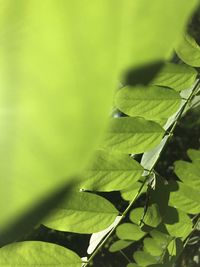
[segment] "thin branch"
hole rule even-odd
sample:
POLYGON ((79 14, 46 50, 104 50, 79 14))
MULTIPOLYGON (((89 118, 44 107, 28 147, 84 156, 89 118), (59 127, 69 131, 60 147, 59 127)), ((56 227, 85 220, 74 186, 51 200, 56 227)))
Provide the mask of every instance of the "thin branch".
POLYGON ((131 261, 125 253, 121 250, 119 252, 124 256, 122 257, 126 258, 126 259, 130 264, 131 262, 131 261))

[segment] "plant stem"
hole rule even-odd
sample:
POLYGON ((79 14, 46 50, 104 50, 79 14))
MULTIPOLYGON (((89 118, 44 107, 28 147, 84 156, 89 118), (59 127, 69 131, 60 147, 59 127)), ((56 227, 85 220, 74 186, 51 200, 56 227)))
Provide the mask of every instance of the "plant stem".
POLYGON ((200 217, 199 217, 196 222, 193 226, 193 228, 189 235, 186 239, 184 243, 184 245, 183 250, 185 248, 189 241, 192 234, 193 234, 197 227, 200 222, 200 217))
POLYGON ((131 261, 125 253, 121 250, 120 249, 120 253, 125 257, 123 258, 127 258, 126 259, 130 264, 131 262, 131 261))
MULTIPOLYGON (((115 230, 122 221, 128 212, 129 212, 133 205, 135 201, 138 197, 143 188, 147 181, 148 177, 148 175, 145 180, 142 183, 137 193, 131 201, 127 207, 122 214, 120 219, 118 222, 112 229, 108 234, 97 247, 92 254, 85 265, 83 266, 85 267, 89 264, 99 251, 104 245, 115 230)), ((199 88, 200 84, 200 80, 197 80, 196 84, 195 84, 193 89, 186 101, 181 108, 178 114, 177 115, 176 119, 172 125, 170 130, 168 133, 167 141, 166 142, 163 147, 161 153, 160 151, 160 155, 164 149, 173 135, 173 133, 175 129, 178 122, 182 116, 188 104, 196 92, 199 88)), ((158 158, 149 171, 149 175, 152 172, 159 159, 159 156, 158 158)))

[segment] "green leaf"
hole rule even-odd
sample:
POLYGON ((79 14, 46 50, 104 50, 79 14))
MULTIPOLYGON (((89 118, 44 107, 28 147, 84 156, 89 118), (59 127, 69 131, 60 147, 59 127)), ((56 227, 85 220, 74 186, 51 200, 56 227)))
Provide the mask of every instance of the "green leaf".
POLYGON ((131 153, 136 154, 144 152, 149 150, 158 145, 162 138, 164 133, 164 131, 162 127, 154 122, 146 120, 142 118, 135 118, 124 117, 120 118, 113 118, 111 121, 110 128, 108 132, 106 137, 105 144, 108 148, 126 153, 131 153))
POLYGON ((156 205, 155 206, 154 208, 155 210, 154 212, 156 213, 156 208, 157 209, 157 213, 160 213, 160 216, 158 217, 162 217, 165 213, 168 206, 170 191, 170 189, 168 183, 164 178, 160 177, 156 177, 155 184, 155 189, 150 189, 150 204, 156 205))
POLYGON ((114 206, 107 200, 102 197, 90 193, 80 192, 71 192, 69 201, 64 202, 55 209, 52 212, 48 217, 43 223, 46 226, 53 229, 61 231, 66 231, 80 233, 93 233, 98 232, 104 229, 112 224, 118 214, 118 212, 114 206))
POLYGON ((191 187, 178 182, 177 185, 178 186, 177 191, 174 191, 170 193, 170 197, 169 201, 170 205, 176 207, 181 210, 187 213, 194 214, 198 214, 200 211, 200 197, 199 190, 195 190, 195 189, 191 187))
POLYGON ((178 257, 178 255, 182 252, 183 248, 183 243, 181 239, 179 238, 175 238, 177 239, 173 239, 170 243, 168 247, 168 251, 171 256, 175 256, 178 257))
POLYGON ((163 4, 158 0, 148 4, 146 0, 124 1, 118 1, 117 6, 115 0, 93 1, 89 4, 85 0, 71 1, 54 1, 20 0, 16 1, 8 0, 1 3, 0 30, 3 34, 0 50, 1 61, 0 66, 1 90, 0 94, 1 124, 2 133, 0 139, 1 152, 0 157, 1 167, 0 202, 1 217, 0 228, 18 219, 32 206, 39 203, 41 199, 66 182, 70 177, 81 173, 93 148, 97 143, 103 128, 112 96, 112 91, 120 74, 130 66, 134 67, 162 60, 170 56, 179 32, 183 30, 190 15, 197 5, 198 0, 177 0, 163 4), (154 31, 146 31, 146 25, 154 31), (8 184, 6 192, 4 188, 4 184, 8 184))
POLYGON ((152 230, 150 233, 151 236, 156 242, 157 243, 161 246, 160 247, 164 248, 167 247, 168 244, 171 240, 173 238, 168 235, 155 229, 156 230, 152 230))
POLYGON ((151 264, 155 264, 159 262, 161 258, 158 256, 153 256, 150 254, 146 252, 142 251, 136 251, 133 256, 135 260, 138 265, 146 267, 147 266, 151 264))
POLYGON ((117 5, 115 0, 112 8, 117 9, 119 19, 116 23, 122 22, 124 32, 120 32, 120 37, 121 37, 119 45, 122 56, 118 60, 123 66, 125 61, 127 65, 126 69, 131 66, 132 67, 145 65, 145 64, 159 61, 168 58, 170 58, 173 53, 174 44, 176 43, 180 34, 186 26, 189 18, 191 14, 198 5, 198 0, 177 0, 161 2, 160 0, 155 0, 150 2, 145 0, 136 0, 132 1, 123 1, 124 5, 117 5))
POLYGON ((198 165, 196 164, 191 163, 183 161, 179 161, 175 162, 175 173, 184 184, 189 186, 196 190, 198 190, 199 187, 200 189, 200 169, 198 165))
MULTIPOLYGON (((141 182, 136 182, 136 183, 129 187, 129 188, 122 190, 121 191, 121 195, 123 199, 127 201, 131 201, 138 193, 140 188, 141 188, 142 184, 141 182)), ((138 196, 145 192, 146 191, 146 187, 145 185, 138 196)))
POLYGON ((115 98, 115 103, 116 107, 124 113, 130 116, 137 116, 142 117, 148 120, 154 120, 158 119, 167 118, 177 111, 180 105, 181 99, 180 95, 176 91, 162 87, 155 86, 151 86, 147 87, 138 86, 136 87, 126 87, 119 90, 115 98))
POLYGON ((0 266, 13 267, 17 266, 18 267, 31 266, 37 267, 56 266, 60 266, 81 267, 81 260, 79 256, 74 252, 66 248, 51 243, 35 241, 28 241, 24 242, 14 243, 4 247, 0 249, 0 266))
POLYGON ((200 150, 189 149, 187 152, 188 155, 193 162, 194 163, 195 163, 199 164, 200 162, 200 150))
POLYGON ((198 44, 196 42, 193 37, 188 34, 185 33, 182 37, 176 48, 176 52, 180 59, 187 64, 192 66, 195 67, 200 67, 200 48, 198 44))
POLYGON ((165 251, 166 247, 163 247, 152 238, 145 238, 143 242, 144 244, 144 251, 152 255, 153 256, 158 256, 162 255, 164 249, 165 251))
POLYGON ((162 220, 161 214, 160 214, 159 210, 159 206, 155 203, 153 204, 151 204, 147 209, 147 211, 143 220, 143 222, 147 225, 151 226, 152 227, 157 227, 160 223, 162 220))
POLYGON ((136 241, 141 239, 146 233, 141 230, 137 225, 130 223, 124 223, 120 225, 119 225, 116 230, 116 235, 117 235, 119 239, 129 240, 133 240, 136 241))
POLYGON ((116 252, 121 250, 127 247, 133 243, 132 241, 120 240, 118 240, 112 244, 109 249, 110 252, 116 252))
POLYGON ((167 141, 169 136, 167 135, 165 135, 161 142, 154 148, 153 149, 149 151, 144 153, 141 160, 141 165, 142 165, 144 169, 150 170, 154 165, 157 161, 159 157, 161 152, 167 141))
POLYGON ((26 235, 30 233, 36 226, 40 224, 43 219, 47 216, 52 209, 52 206, 55 206, 59 204, 64 198, 67 202, 69 195, 66 193, 73 188, 74 184, 68 184, 68 183, 64 186, 63 186, 49 195, 36 205, 29 209, 21 218, 16 221, 15 220, 3 228, 0 232, 0 247, 4 246, 5 245, 17 241, 15 240, 20 240, 21 237, 26 235))
POLYGON ((197 75, 197 71, 193 68, 184 64, 177 64, 166 62, 165 64, 158 73, 151 83, 151 84, 156 85, 162 86, 169 87, 177 91, 180 91, 186 89, 190 87, 194 84, 197 75))
POLYGON ((129 155, 118 153, 111 153, 108 151, 98 150, 95 155, 92 163, 86 172, 83 173, 83 181, 80 185, 79 188, 95 191, 109 191, 120 190, 125 189, 133 184, 135 184, 137 180, 141 177, 143 170, 140 164, 133 159, 128 156, 129 155))
POLYGON ((1 178, 0 187, 0 203, 1 217, 0 228, 18 218, 33 205, 39 202, 50 193, 58 188, 68 180, 80 175, 92 151, 97 144, 104 127, 117 77, 117 52, 118 30, 123 29, 124 25, 117 25, 118 15, 117 9, 113 14, 112 3, 108 4, 107 1, 85 4, 81 1, 70 2, 65 0, 55 1, 20 0, 16 2, 9 0, 1 3, 2 14, 0 20, 0 29, 4 36, 0 46, 0 76, 1 82, 0 101, 1 115, 0 126, 3 131, 0 138, 1 151, 0 156, 0 174, 1 178), (8 185, 6 192, 3 188, 6 183, 8 185))
POLYGON ((137 225, 141 224, 140 223, 141 218, 142 219, 144 212, 144 208, 139 208, 141 207, 137 208, 136 208, 131 211, 129 217, 131 221, 137 225))
POLYGON ((174 209, 176 208, 169 207, 165 215, 164 222, 168 232, 171 236, 177 237, 181 237, 186 238, 189 233, 191 232, 192 228, 192 223, 188 215, 184 212, 180 210, 174 209))

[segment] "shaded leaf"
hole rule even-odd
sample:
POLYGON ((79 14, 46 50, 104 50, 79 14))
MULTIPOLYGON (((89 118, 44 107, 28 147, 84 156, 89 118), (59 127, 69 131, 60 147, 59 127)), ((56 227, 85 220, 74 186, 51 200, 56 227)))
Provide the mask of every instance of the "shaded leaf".
POLYGON ((114 222, 118 213, 116 209, 109 201, 102 197, 90 193, 82 192, 71 192, 70 196, 69 201, 63 202, 59 205, 52 212, 43 223, 46 226, 53 229, 61 231, 66 231, 80 233, 95 233, 105 229, 107 227, 114 222))
POLYGON ((164 220, 165 225, 170 235, 176 237, 181 237, 186 238, 189 233, 191 232, 192 228, 192 223, 188 215, 184 212, 171 207, 169 207, 166 213, 164 220))
POLYGON ((140 266, 134 263, 130 263, 125 267, 140 267, 140 266))
POLYGON ((147 266, 151 264, 155 264, 159 262, 161 258, 158 256, 153 256, 150 254, 146 252, 142 251, 136 251, 133 256, 134 258, 134 259, 138 265, 146 267, 147 266))
POLYGON ((126 73, 126 76, 123 83, 126 85, 134 86, 135 85, 148 85, 149 83, 154 77, 160 69, 162 69, 164 63, 161 61, 157 61, 159 62, 155 62, 148 64, 144 65, 140 67, 134 68, 130 70, 126 73))
POLYGON ((160 216, 162 216, 164 215, 166 210, 168 206, 170 191, 170 189, 168 183, 164 178, 160 177, 156 177, 156 181, 155 190, 151 189, 150 192, 150 203, 155 204, 157 205, 158 211, 160 214, 160 216))
POLYGON ((143 220, 144 223, 149 226, 154 227, 158 226, 158 225, 162 220, 161 214, 160 214, 158 205, 155 203, 147 207, 147 211, 143 220))
POLYGON ((144 152, 149 150, 158 145, 162 138, 164 133, 164 131, 161 126, 152 121, 148 121, 142 118, 137 118, 124 117, 120 118, 114 118, 111 120, 110 129, 109 129, 105 143, 110 149, 119 151, 127 153, 131 153, 135 154, 144 152))
POLYGON ((19 239, 26 234, 27 234, 32 231, 35 226, 41 222, 41 220, 45 218, 51 210, 53 206, 55 206, 63 200, 68 201, 69 194, 68 196, 67 192, 75 185, 71 183, 64 186, 58 190, 57 190, 44 199, 39 203, 30 209, 30 210, 23 214, 23 216, 16 221, 15 219, 11 224, 10 224, 2 229, 0 232, 0 246, 3 246, 9 243, 14 242, 19 239))

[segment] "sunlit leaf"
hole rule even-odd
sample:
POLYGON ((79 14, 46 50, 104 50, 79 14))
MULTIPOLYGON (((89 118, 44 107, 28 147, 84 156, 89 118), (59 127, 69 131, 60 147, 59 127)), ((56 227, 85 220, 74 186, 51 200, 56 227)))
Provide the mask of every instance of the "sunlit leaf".
POLYGON ((130 201, 138 195, 138 196, 146 191, 146 186, 143 186, 143 187, 140 193, 138 194, 139 191, 142 185, 142 183, 140 182, 136 182, 136 183, 129 187, 129 188, 122 190, 121 191, 121 195, 124 200, 130 201))
POLYGON ((164 131, 161 126, 152 121, 148 121, 142 118, 137 118, 123 117, 121 118, 113 118, 111 121, 110 126, 105 143, 110 149, 119 151, 127 153, 141 153, 149 150, 158 145, 162 138, 164 133, 164 131))
POLYGON ((177 239, 173 239, 169 244, 168 247, 168 251, 171 256, 175 256, 178 257, 178 256, 183 249, 183 243, 181 239, 179 238, 175 238, 177 239))
POLYGON ((153 120, 163 118, 167 118, 177 111, 180 105, 181 99, 179 94, 174 90, 162 87, 154 86, 145 87, 139 86, 134 87, 126 87, 119 90, 115 98, 115 103, 116 107, 124 113, 130 116, 137 116, 142 117, 148 120, 153 120))
POLYGON ((166 248, 169 242, 171 241, 172 237, 170 237, 170 236, 155 229, 156 230, 152 230, 150 233, 151 237, 155 240, 156 240, 156 244, 157 242, 160 246, 161 247, 166 248))
POLYGON ((146 233, 141 230, 137 225, 130 223, 124 223, 120 225, 119 225, 116 230, 116 235, 121 239, 128 240, 132 240, 136 241, 141 239, 146 233))
POLYGON ((17 266, 18 267, 31 266, 37 267, 56 266, 64 266, 77 267, 81 267, 81 260, 78 255, 74 252, 66 248, 51 243, 35 241, 28 241, 24 242, 14 243, 4 247, 0 249, 0 266, 13 267, 17 266))
POLYGON ((194 39, 194 38, 190 36, 191 35, 185 33, 182 37, 176 48, 176 52, 182 61, 189 65, 196 67, 200 67, 200 47, 194 39))
POLYGON ((86 172, 83 173, 83 182, 79 186, 84 189, 95 191, 108 191, 121 190, 131 186, 133 184, 141 177, 143 170, 140 164, 126 154, 117 153, 111 153, 108 151, 99 150, 94 156, 93 161, 91 165, 86 172))
POLYGON ((110 252, 116 252, 123 249, 127 247, 133 243, 133 241, 119 240, 118 240, 112 244, 109 249, 110 252))
POLYGON ((176 207, 181 210, 187 213, 194 214, 198 214, 200 211, 200 196, 198 188, 197 190, 187 185, 185 185, 182 183, 177 183, 178 189, 177 187, 177 191, 174 191, 170 193, 170 197, 169 201, 170 205, 176 207))
POLYGON ((200 162, 200 150, 191 149, 190 148, 187 152, 188 155, 193 162, 199 164, 200 162))
POLYGON ((70 196, 70 200, 62 203, 55 209, 53 211, 43 223, 45 225, 56 230, 62 231, 66 231, 80 233, 95 233, 105 229, 107 227, 114 222, 118 213, 115 207, 107 200, 102 197, 90 193, 80 192, 72 192, 70 196))
POLYGON ((2 36, 0 47, 0 81, 1 85, 0 96, 0 125, 1 129, 0 144, 1 149, 0 158, 0 205, 1 215, 0 228, 18 218, 36 203, 40 202, 42 198, 58 188, 72 177, 81 173, 93 148, 97 144, 104 127, 117 77, 117 70, 116 43, 118 39, 117 29, 123 27, 118 25, 118 12, 116 8, 112 8, 116 1, 106 2, 108 1, 93 2, 88 5, 87 1, 17 0, 1 1, 0 31, 2 36))
POLYGON ((191 163, 184 161, 179 161, 175 162, 175 173, 184 184, 185 185, 187 185, 197 190, 200 188, 200 167, 196 164, 191 163))
POLYGON ((139 225, 144 213, 144 208, 139 208, 141 207, 137 208, 136 208, 131 211, 129 217, 132 222, 138 225, 139 225))
POLYGON ((167 62, 161 69, 151 83, 154 85, 169 87, 177 91, 180 91, 188 88, 194 84, 197 75, 197 71, 193 68, 184 64, 176 64, 167 62))
POLYGON ((143 242, 144 244, 144 248, 143 246, 144 251, 145 251, 150 254, 154 256, 158 256, 162 255, 163 252, 166 247, 163 247, 152 238, 145 238, 143 242))

